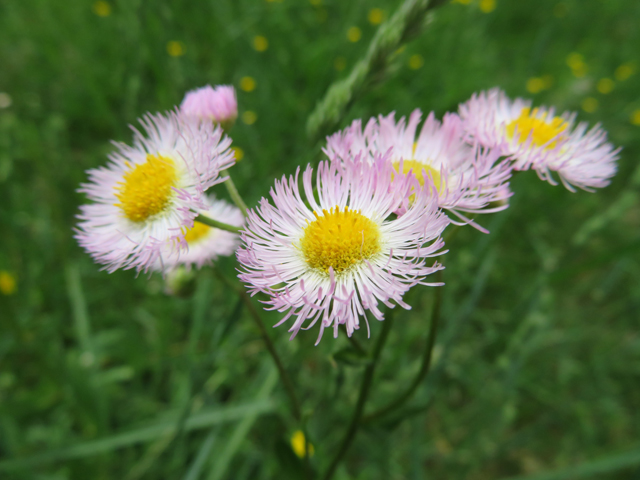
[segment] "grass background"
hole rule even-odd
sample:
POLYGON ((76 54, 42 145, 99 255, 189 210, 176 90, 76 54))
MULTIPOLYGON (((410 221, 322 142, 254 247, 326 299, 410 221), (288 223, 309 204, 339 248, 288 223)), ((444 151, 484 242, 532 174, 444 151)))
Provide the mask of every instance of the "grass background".
MULTIPOLYGON (((104 164, 112 139, 129 142, 129 125, 144 113, 171 109, 188 90, 208 83, 236 85, 241 118, 230 134, 245 156, 234 170, 234 180, 250 206, 267 193, 272 180, 318 158, 319 146, 307 142, 305 119, 333 81, 344 77, 364 52, 377 27, 367 20, 373 7, 391 15, 398 0, 304 0, 114 1, 109 2, 29 0, 0 3, 0 92, 5 92, 0 116, 0 269, 15 277, 17 289, 0 294, 0 479, 235 479, 300 478, 300 463, 288 444, 296 427, 263 345, 245 310, 210 270, 200 273, 194 294, 181 299, 164 295, 162 278, 119 271, 108 276, 72 240, 73 218, 84 198, 75 192, 87 169, 104 164), (255 79, 254 91, 238 89, 245 76, 255 79), (255 36, 264 36, 269 44, 264 52, 255 49, 255 36), (359 41, 348 40, 349 28, 359 27, 359 41)), ((479 90, 501 85, 509 94, 579 112, 578 119, 603 124, 613 143, 624 147, 613 185, 596 193, 572 192, 543 183, 530 171, 514 178, 512 208, 481 220, 491 235, 463 228, 447 246, 442 326, 432 373, 408 406, 392 418, 363 428, 336 479, 500 479, 523 475, 530 479, 573 478, 624 479, 640 477, 640 228, 640 127, 630 120, 640 106, 640 4, 632 0, 499 1, 474 1, 441 6, 424 33, 398 53, 395 71, 357 102, 343 121, 394 111, 405 116, 416 107, 442 115, 479 90), (612 78, 615 88, 605 95, 597 89, 601 78, 612 78), (624 80, 615 70, 630 62, 636 72, 624 80), (582 66, 568 61, 572 52, 582 55, 582 66), (534 78, 544 78, 545 90, 536 91, 534 78)), ((327 337, 314 349, 315 331, 303 332, 291 343, 284 327, 271 331, 302 396, 315 449, 312 466, 321 470, 333 457, 356 397, 362 366, 340 360, 347 339, 327 337)), ((400 312, 376 377, 370 406, 381 406, 415 375, 428 326, 432 288, 411 291, 412 311, 400 312)), ((228 277, 234 275, 234 259, 222 259, 217 269, 228 277)), ((266 324, 276 323, 279 315, 264 313, 266 324)), ((357 338, 370 347, 363 328, 357 338)))

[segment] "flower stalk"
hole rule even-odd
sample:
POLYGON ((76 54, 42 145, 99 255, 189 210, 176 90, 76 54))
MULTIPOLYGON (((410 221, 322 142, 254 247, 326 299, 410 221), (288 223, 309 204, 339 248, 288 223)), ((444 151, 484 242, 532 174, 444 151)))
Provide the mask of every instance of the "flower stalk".
POLYGON ((322 480, 330 480, 333 476, 337 468, 350 446, 354 439, 361 422, 362 415, 367 401, 378 360, 382 350, 385 345, 393 323, 394 311, 393 309, 382 323, 382 330, 376 342, 372 355, 371 363, 366 368, 362 380, 358 399, 348 428, 338 449, 337 453, 324 476, 322 480))

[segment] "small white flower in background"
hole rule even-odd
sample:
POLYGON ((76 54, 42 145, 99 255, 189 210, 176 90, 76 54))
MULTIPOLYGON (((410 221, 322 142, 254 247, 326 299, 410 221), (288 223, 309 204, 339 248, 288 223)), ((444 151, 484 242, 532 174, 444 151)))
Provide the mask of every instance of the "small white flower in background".
POLYGON ((238 109, 235 91, 232 86, 220 85, 214 88, 209 85, 204 87, 190 91, 186 94, 179 108, 183 114, 203 120, 209 120, 222 125, 225 130, 228 130, 234 123, 238 115, 238 109))
POLYGON ((242 269, 239 277, 247 286, 251 294, 262 292, 271 297, 264 301, 271 309, 286 313, 279 325, 294 316, 291 339, 302 329, 311 328, 316 322, 320 322, 319 342, 325 328, 332 327, 337 338, 339 325, 344 324, 349 337, 360 325, 360 318, 368 311, 378 320, 384 319, 379 303, 392 307, 396 304, 408 309, 412 308, 401 299, 409 289, 418 284, 435 285, 424 282, 428 276, 443 267, 437 263, 427 265, 428 259, 441 254, 444 243, 439 236, 450 221, 437 206, 437 196, 418 195, 401 217, 393 215, 412 190, 420 187, 414 175, 394 174, 393 166, 388 156, 369 163, 365 161, 320 162, 314 182, 312 169, 309 165, 303 174, 302 183, 306 199, 301 198, 298 181, 299 169, 295 176, 276 181, 271 193, 274 206, 264 197, 256 209, 250 211, 246 227, 241 234, 242 244, 236 253, 242 269))
MULTIPOLYGON (((188 248, 184 250, 177 250, 169 243, 153 269, 160 271, 172 270, 181 265, 189 269, 193 267, 201 268, 205 265, 210 264, 219 256, 228 256, 234 252, 239 242, 239 235, 212 227, 196 221, 193 227, 187 229, 184 239, 188 248)), ((241 227, 244 222, 244 217, 239 209, 223 200, 218 200, 210 196, 205 195, 203 201, 206 206, 199 214, 230 225, 241 227)))
POLYGON ((460 106, 460 115, 463 120, 468 139, 486 146, 500 149, 501 153, 513 160, 513 169, 518 170, 535 169, 540 178, 552 184, 557 184, 551 173, 556 171, 565 186, 574 192, 574 186, 587 190, 606 186, 617 169, 616 163, 620 149, 605 141, 607 133, 597 124, 589 130, 586 122, 576 123, 576 114, 567 112, 557 117, 554 108, 540 107, 532 108, 531 101, 518 98, 511 101, 502 90, 497 88, 473 95, 471 99, 460 106))
POLYGON ((404 116, 396 123, 394 113, 369 120, 363 131, 360 120, 355 120, 350 127, 329 137, 325 151, 331 158, 342 161, 362 155, 372 163, 374 157, 390 152, 396 170, 406 173, 412 171, 423 187, 423 195, 429 195, 430 189, 436 189, 438 200, 438 206, 463 219, 464 223, 470 223, 482 231, 486 231, 463 216, 460 212, 475 213, 491 213, 508 208, 507 200, 511 194, 507 184, 511 174, 509 161, 500 160, 500 151, 469 146, 464 140, 464 132, 460 118, 455 114, 447 113, 442 122, 436 120, 434 112, 430 113, 418 134, 418 129, 422 116, 421 111, 416 108, 407 121, 404 116))
POLYGON ((10 95, 8 93, 4 92, 0 92, 0 109, 4 109, 9 108, 12 104, 12 99, 10 95))
POLYGON ((82 185, 81 189, 93 203, 82 205, 75 237, 94 259, 110 272, 120 268, 146 271, 160 261, 168 249, 186 249, 185 235, 188 229, 193 228, 197 212, 208 209, 204 194, 205 189, 224 180, 220 173, 234 164, 233 154, 230 148, 231 141, 223 134, 222 129, 209 122, 201 122, 187 118, 174 111, 165 114, 147 115, 140 121, 145 135, 135 130, 133 146, 116 142, 117 151, 109 155, 110 162, 107 166, 88 171, 89 182, 82 185))

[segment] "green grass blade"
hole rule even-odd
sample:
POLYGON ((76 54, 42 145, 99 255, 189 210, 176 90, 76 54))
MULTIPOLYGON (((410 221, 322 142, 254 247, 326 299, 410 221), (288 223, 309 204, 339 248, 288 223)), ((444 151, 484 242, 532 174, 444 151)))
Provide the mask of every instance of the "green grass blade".
MULTIPOLYGON (((86 442, 42 454, 19 459, 13 459, 0 462, 0 471, 11 470, 25 468, 31 468, 37 465, 76 458, 86 457, 157 439, 159 437, 171 432, 175 427, 175 421, 168 421, 164 420, 148 426, 96 440, 86 442)), ((264 395, 255 401, 238 405, 214 408, 191 415, 185 422, 185 432, 210 427, 214 425, 241 419, 249 416, 255 420, 259 415, 275 410, 275 404, 264 395)), ((273 373, 268 378, 271 380, 273 373)))
POLYGON ((530 475, 511 477, 504 480, 571 480, 583 478, 587 478, 635 466, 640 466, 640 448, 631 451, 607 457, 553 472, 548 472, 530 475))
POLYGON ((84 295, 80 281, 79 273, 76 265, 68 264, 65 270, 65 277, 68 296, 71 304, 75 330, 78 341, 83 352, 92 355, 92 360, 96 360, 91 339, 91 332, 90 321, 84 295))
MULTIPOLYGON (((211 480, 221 480, 223 477, 233 457, 258 417, 256 413, 246 415, 236 427, 222 452, 216 454, 214 463, 208 479, 211 480)), ((271 368, 256 397, 256 401, 260 402, 268 397, 275 386, 278 378, 278 374, 276 370, 271 368)))
POLYGON ((200 448, 188 471, 183 480, 198 480, 214 445, 217 435, 217 430, 213 428, 202 443, 200 448))

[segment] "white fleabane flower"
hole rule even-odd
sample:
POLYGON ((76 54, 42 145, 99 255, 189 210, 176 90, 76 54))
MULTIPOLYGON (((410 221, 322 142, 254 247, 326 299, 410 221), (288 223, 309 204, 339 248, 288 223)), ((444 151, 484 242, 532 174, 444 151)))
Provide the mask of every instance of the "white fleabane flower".
POLYGON ((507 184, 512 172, 509 162, 501 159, 499 150, 471 146, 464 141, 464 132, 460 118, 455 114, 446 114, 440 123, 431 112, 418 132, 423 113, 416 109, 406 121, 405 116, 396 122, 394 113, 370 119, 363 131, 360 120, 356 120, 350 127, 329 137, 325 151, 330 157, 344 161, 362 154, 372 163, 374 157, 390 152, 396 170, 406 174, 411 170, 423 188, 423 195, 429 195, 432 188, 437 192, 438 206, 469 222, 460 212, 473 213, 492 213, 509 207, 506 201, 511 194, 507 184))
POLYGON ((574 186, 587 190, 606 186, 617 170, 616 163, 620 149, 616 149, 606 141, 606 132, 597 124, 589 130, 586 122, 576 123, 576 114, 567 112, 557 116, 554 108, 540 107, 532 108, 531 101, 518 98, 511 101, 501 89, 496 88, 473 95, 471 99, 460 106, 459 110, 469 139, 486 146, 500 149, 502 154, 512 159, 514 170, 535 169, 540 178, 556 185, 552 172, 556 172, 565 186, 574 192, 574 186))
POLYGON ((258 207, 250 212, 237 255, 242 268, 240 278, 248 287, 251 294, 262 292, 271 297, 265 302, 271 309, 286 313, 278 325, 294 317, 290 330, 292 339, 301 328, 311 328, 316 322, 320 322, 319 342, 325 328, 332 327, 336 338, 339 325, 344 324, 349 337, 360 325, 360 320, 367 310, 378 320, 384 319, 379 303, 392 307, 396 304, 409 309, 402 297, 413 286, 425 283, 427 276, 444 267, 436 263, 428 265, 428 259, 442 253, 443 242, 439 235, 450 221, 438 208, 436 197, 424 195, 416 198, 400 218, 394 214, 412 189, 419 188, 414 175, 399 175, 393 180, 393 167, 388 158, 379 158, 371 164, 358 160, 343 162, 320 162, 314 183, 313 170, 310 166, 304 171, 302 184, 306 200, 301 197, 298 182, 299 171, 294 176, 277 181, 271 192, 273 205, 263 198, 258 207))
POLYGON ((234 164, 233 152, 229 149, 231 142, 222 132, 221 128, 209 123, 186 118, 175 111, 164 114, 148 115, 139 120, 145 135, 134 129, 133 146, 116 142, 117 151, 109 155, 110 163, 106 166, 88 171, 89 181, 80 188, 93 203, 82 205, 75 237, 97 262, 104 265, 106 270, 112 272, 119 268, 146 271, 156 263, 168 244, 175 249, 185 248, 185 232, 192 227, 197 212, 208 208, 203 198, 205 189, 224 180, 220 173, 234 164))

